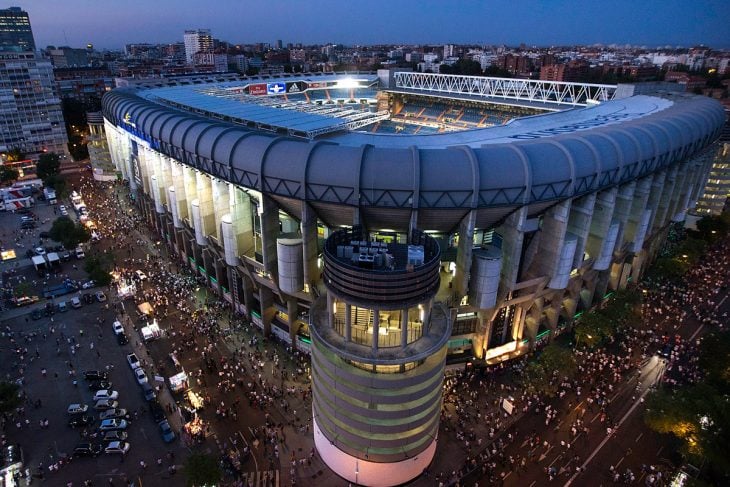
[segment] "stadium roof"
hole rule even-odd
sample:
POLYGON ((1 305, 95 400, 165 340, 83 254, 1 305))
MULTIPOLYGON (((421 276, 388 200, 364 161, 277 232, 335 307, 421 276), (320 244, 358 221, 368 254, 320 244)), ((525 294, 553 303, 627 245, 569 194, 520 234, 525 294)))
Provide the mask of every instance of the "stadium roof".
POLYGON ((721 105, 710 98, 687 94, 664 93, 653 96, 640 95, 614 100, 596 106, 517 119, 504 126, 431 135, 383 135, 351 132, 312 141, 271 132, 156 103, 136 90, 118 89, 103 97, 104 118, 158 151, 209 174, 267 194, 286 208, 306 200, 315 207, 322 220, 332 225, 352 223, 351 209, 358 206, 370 223, 385 228, 407 228, 411 209, 418 208, 419 225, 436 230, 451 230, 468 209, 477 209, 477 228, 487 228, 516 208, 527 205, 532 215, 561 199, 575 197, 646 176, 698 154, 719 135, 726 118, 721 105))

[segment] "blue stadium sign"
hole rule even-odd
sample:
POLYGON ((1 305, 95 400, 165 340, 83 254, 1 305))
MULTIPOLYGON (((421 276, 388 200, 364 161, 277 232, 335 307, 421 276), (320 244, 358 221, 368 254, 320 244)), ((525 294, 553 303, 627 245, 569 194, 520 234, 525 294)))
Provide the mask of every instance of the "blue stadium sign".
POLYGON ((271 95, 275 95, 282 94, 286 93, 286 84, 283 82, 275 82, 273 83, 267 83, 267 94, 271 95))

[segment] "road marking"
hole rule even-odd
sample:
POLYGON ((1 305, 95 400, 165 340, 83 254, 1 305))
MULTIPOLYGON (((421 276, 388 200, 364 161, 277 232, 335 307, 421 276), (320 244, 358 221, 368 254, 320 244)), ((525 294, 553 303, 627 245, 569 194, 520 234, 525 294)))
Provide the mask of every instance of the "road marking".
POLYGON ((701 324, 689 339, 688 341, 692 341, 704 327, 706 325, 702 324, 701 324))
POLYGON ((602 413, 600 412, 598 413, 597 413, 591 421, 592 424, 602 413))
POLYGON ((546 458, 548 454, 553 448, 551 445, 543 454, 541 454, 538 460, 538 463, 546 458))
POLYGON ((560 459, 561 459, 563 455, 562 453, 558 455, 552 463, 550 463, 549 467, 550 467, 554 464, 560 459))
POLYGON ((615 468, 618 468, 620 464, 624 461, 625 457, 624 455, 620 460, 616 463, 615 468))
POLYGON ((140 426, 140 431, 143 436, 145 439, 146 440, 148 439, 145 431, 143 427, 142 429, 140 426))
POLYGON ((638 443, 642 436, 643 436, 643 432, 641 433, 637 436, 637 437, 635 441, 636 442, 638 443))
POLYGON ((572 476, 563 487, 569 487, 573 481, 577 476, 592 460, 611 438, 625 421, 636 409, 642 402, 646 395, 650 392, 651 388, 649 386, 639 397, 621 419, 614 430, 611 435, 607 435, 601 443, 596 448, 581 466, 581 469, 572 476))
POLYGON ((661 446, 657 452, 656 455, 657 457, 660 454, 664 447, 665 446, 661 446))
POLYGON ((510 469, 510 471, 506 473, 508 474, 503 477, 502 476, 502 480, 503 480, 510 476, 511 474, 512 476, 512 472, 510 469))

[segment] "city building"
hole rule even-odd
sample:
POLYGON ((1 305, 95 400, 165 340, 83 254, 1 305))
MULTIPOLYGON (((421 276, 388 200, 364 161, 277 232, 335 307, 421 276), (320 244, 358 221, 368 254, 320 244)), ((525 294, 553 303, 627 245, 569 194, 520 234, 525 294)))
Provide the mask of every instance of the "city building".
POLYGON ((213 51, 213 39, 209 29, 198 29, 196 30, 186 30, 184 34, 185 57, 187 64, 193 64, 195 54, 200 53, 208 53, 213 51))
POLYGON ((108 144, 104 130, 104 120, 101 112, 87 112, 86 117, 89 128, 89 132, 86 138, 93 178, 98 181, 113 181, 117 179, 118 173, 112 161, 110 153, 108 148, 108 144))
POLYGON ((481 83, 461 76, 403 72, 393 69, 371 74, 324 74, 248 79, 191 86, 153 81, 112 91, 103 98, 104 123, 112 160, 129 184, 143 217, 208 286, 265 332, 312 356, 313 425, 316 449, 326 464, 347 481, 370 486, 399 485, 419 476, 434 456, 438 430, 442 380, 447 366, 475 360, 489 362, 518 356, 564 331, 580 313, 641 276, 662 245, 671 222, 683 220, 703 189, 726 115, 717 100, 679 92, 653 92, 638 85, 605 85, 490 78, 481 83))
POLYGON ((6 9, 0 9, 0 51, 29 52, 35 52, 36 48, 29 17, 27 12, 18 7, 11 7, 6 9))
POLYGON ((87 49, 77 49, 64 46, 58 48, 50 47, 44 51, 46 57, 50 59, 55 68, 84 67, 89 64, 87 49))
POLYGON ((87 105, 92 105, 99 104, 102 96, 114 87, 114 82, 110 70, 103 67, 83 67, 79 68, 58 68, 54 69, 54 77, 57 91, 62 99, 68 98, 77 100, 87 105))
POLYGON ((67 139, 60 99, 57 95, 52 64, 49 60, 37 58, 33 52, 18 52, 2 51, 0 55, 0 153, 18 149, 34 160, 43 152, 55 152, 65 159, 68 153, 67 139))

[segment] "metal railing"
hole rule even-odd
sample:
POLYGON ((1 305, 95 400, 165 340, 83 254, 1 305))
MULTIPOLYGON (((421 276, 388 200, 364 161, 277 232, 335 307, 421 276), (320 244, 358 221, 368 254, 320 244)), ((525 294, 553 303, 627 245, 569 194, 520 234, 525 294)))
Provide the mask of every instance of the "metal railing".
POLYGON ((617 89, 617 85, 612 85, 503 78, 425 73, 407 72, 395 72, 395 87, 411 90, 444 93, 458 95, 465 95, 497 99, 505 99, 552 105, 559 105, 582 106, 608 101, 614 98, 617 89))

